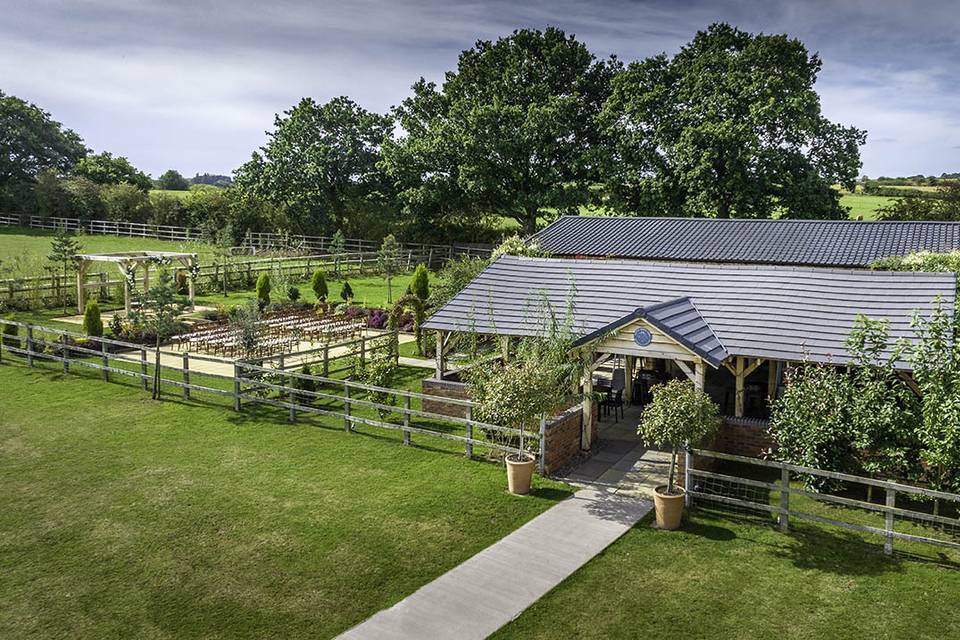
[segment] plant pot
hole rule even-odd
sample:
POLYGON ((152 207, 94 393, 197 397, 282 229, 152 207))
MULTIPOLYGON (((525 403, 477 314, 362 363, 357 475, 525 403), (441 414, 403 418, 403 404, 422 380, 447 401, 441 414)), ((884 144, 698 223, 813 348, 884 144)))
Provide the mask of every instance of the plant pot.
POLYGON ((511 454, 506 457, 507 476, 509 492, 516 495, 524 495, 528 494, 530 490, 532 477, 535 465, 535 461, 532 456, 526 455, 511 454))
POLYGON ((667 485, 656 487, 654 494, 656 521, 656 525, 658 529, 669 530, 674 530, 680 527, 684 505, 685 491, 677 487, 673 490, 680 492, 675 495, 667 494, 667 485))

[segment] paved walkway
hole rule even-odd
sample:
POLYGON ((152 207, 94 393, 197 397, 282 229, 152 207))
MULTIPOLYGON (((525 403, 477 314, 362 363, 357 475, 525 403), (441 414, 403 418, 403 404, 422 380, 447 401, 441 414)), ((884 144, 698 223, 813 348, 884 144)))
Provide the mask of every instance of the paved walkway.
POLYGON ((573 495, 393 606, 376 614, 338 638, 373 640, 385 639, 408 640, 431 638, 464 640, 485 638, 509 622, 621 536, 652 509, 652 500, 647 493, 648 488, 665 483, 668 461, 662 453, 642 450, 638 447, 620 455, 616 461, 605 463, 606 470, 594 482, 570 479, 585 486, 573 495))

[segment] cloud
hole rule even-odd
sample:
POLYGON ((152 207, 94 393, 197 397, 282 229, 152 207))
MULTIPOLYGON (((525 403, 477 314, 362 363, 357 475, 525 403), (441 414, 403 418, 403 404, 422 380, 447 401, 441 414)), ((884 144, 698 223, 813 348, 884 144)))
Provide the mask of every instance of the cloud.
POLYGON ((347 94, 368 108, 383 111, 402 100, 417 77, 439 80, 455 65, 459 52, 479 39, 495 38, 520 27, 559 26, 581 38, 599 56, 614 54, 626 61, 665 51, 672 54, 711 22, 726 20, 748 30, 790 34, 820 53, 824 64, 819 87, 827 117, 867 129, 870 134, 863 155, 867 174, 938 173, 960 169, 956 150, 960 143, 960 90, 952 78, 960 52, 960 14, 951 0, 910 3, 858 0, 831 2, 696 0, 690 2, 610 0, 591 2, 564 0, 446 2, 439 0, 320 2, 184 1, 156 3, 109 0, 23 2, 0 0, 0 65, 3 90, 38 103, 81 134, 90 146, 123 154, 155 175, 172 166, 186 172, 228 172, 243 162, 262 141, 276 114, 308 95, 320 100, 347 94))

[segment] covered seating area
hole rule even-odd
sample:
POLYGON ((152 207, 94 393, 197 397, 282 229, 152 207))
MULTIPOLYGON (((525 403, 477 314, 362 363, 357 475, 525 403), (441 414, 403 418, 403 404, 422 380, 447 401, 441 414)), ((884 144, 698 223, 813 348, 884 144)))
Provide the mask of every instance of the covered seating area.
MULTIPOLYGON (((765 418, 769 399, 776 396, 786 366, 809 360, 843 366, 850 360, 845 343, 859 313, 888 323, 891 339, 909 338, 913 311, 926 315, 939 297, 945 309, 953 309, 956 285, 954 274, 787 267, 502 256, 423 325, 438 333, 437 376, 443 376, 450 332, 471 332, 501 337, 542 335, 550 320, 544 312, 569 309, 573 317, 564 319, 576 337, 575 349, 583 357, 581 450, 593 448, 595 416, 623 421, 629 407, 647 403, 652 386, 671 377, 685 377, 712 396, 723 412, 739 418, 765 418)), ((909 376, 908 363, 901 363, 904 376, 909 376)))
POLYGON ((89 254, 80 254, 75 257, 77 264, 77 312, 83 314, 86 289, 103 287, 102 282, 87 283, 87 275, 90 265, 96 262, 107 262, 116 264, 123 279, 125 312, 129 314, 132 308, 130 278, 136 278, 136 270, 141 269, 142 285, 145 292, 150 289, 150 266, 166 263, 179 263, 187 272, 188 294, 191 310, 195 307, 195 287, 194 280, 199 264, 197 254, 161 251, 132 251, 89 254))

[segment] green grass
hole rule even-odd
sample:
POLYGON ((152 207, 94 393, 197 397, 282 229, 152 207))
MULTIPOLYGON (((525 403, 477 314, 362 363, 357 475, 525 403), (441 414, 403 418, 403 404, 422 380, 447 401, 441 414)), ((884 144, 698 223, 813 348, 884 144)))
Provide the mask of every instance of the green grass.
POLYGON ((132 383, 98 381, 93 373, 64 375, 52 363, 29 369, 6 353, 0 368, 3 418, 0 424, 0 557, 5 558, 0 576, 0 638, 105 637, 193 638, 330 637, 386 607, 506 534, 569 493, 563 485, 539 480, 536 494, 526 498, 508 496, 501 467, 422 447, 416 435, 414 447, 404 447, 380 432, 346 434, 335 424, 285 424, 282 411, 250 408, 236 414, 213 402, 153 401, 132 383))
POLYGON ((757 519, 739 519, 698 509, 680 532, 659 532, 645 520, 493 637, 498 639, 607 638, 701 638, 713 640, 757 638, 804 639, 932 639, 960 637, 960 618, 950 604, 960 600, 960 569, 927 561, 885 558, 878 544, 866 545, 854 534, 799 524, 787 536, 757 519))
POLYGON ((876 218, 876 213, 879 208, 887 206, 892 203, 895 199, 890 197, 870 195, 843 193, 840 200, 841 205, 851 209, 849 215, 851 219, 856 219, 861 216, 865 220, 872 220, 876 218))
MULTIPOLYGON (((387 285, 384 277, 376 275, 374 276, 352 277, 348 279, 354 294, 353 303, 358 305, 387 307, 387 285)), ((239 291, 231 291, 226 297, 221 294, 196 295, 196 304, 232 306, 257 297, 254 289, 239 291)), ((392 299, 395 303, 405 292, 412 278, 412 273, 396 275, 392 279, 392 299)), ((327 299, 333 302, 340 303, 343 299, 339 296, 343 281, 330 277, 328 284, 329 293, 327 299)), ((308 282, 302 282, 295 285, 300 291, 302 301, 316 303, 316 297, 308 282)), ((286 290, 282 291, 274 284, 271 293, 271 302, 281 302, 287 300, 286 290)))
MULTIPOLYGON (((198 253, 203 264, 210 261, 213 255, 213 247, 197 242, 175 242, 148 238, 122 237, 99 235, 83 235, 78 238, 83 252, 112 252, 141 250, 178 251, 198 253)), ((51 230, 30 229, 19 227, 0 227, 0 259, 5 265, 16 257, 41 262, 43 267, 48 265, 46 258, 50 251, 51 240, 55 233, 51 230)), ((105 268, 111 266, 104 263, 105 268)))

